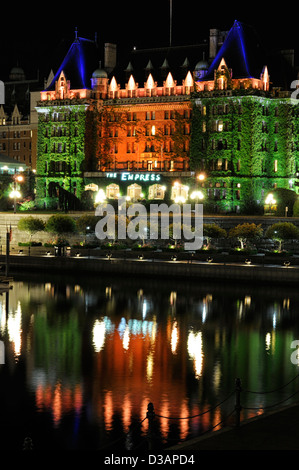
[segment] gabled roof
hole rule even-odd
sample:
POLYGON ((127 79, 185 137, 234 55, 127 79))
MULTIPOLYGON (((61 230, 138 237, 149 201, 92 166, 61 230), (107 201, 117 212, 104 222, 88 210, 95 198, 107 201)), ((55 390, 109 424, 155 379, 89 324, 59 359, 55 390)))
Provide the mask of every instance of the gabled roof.
POLYGON ((61 65, 57 71, 50 85, 46 90, 55 90, 55 83, 58 79, 62 71, 63 71, 67 80, 70 80, 72 89, 87 89, 91 88, 91 80, 92 74, 97 67, 99 62, 98 57, 98 49, 95 42, 84 38, 76 37, 75 41, 73 42, 64 59, 61 65))

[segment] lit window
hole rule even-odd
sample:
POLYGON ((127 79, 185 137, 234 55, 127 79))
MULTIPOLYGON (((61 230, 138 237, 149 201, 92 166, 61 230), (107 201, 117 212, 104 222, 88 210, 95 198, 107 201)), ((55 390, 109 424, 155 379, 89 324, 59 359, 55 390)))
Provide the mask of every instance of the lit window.
POLYGON ((113 183, 113 184, 108 185, 106 188, 106 195, 107 199, 116 199, 118 198, 120 193, 119 194, 120 188, 119 190, 119 185, 113 183))
POLYGON ((186 201, 188 197, 189 187, 178 182, 175 182, 172 188, 171 195, 171 199, 175 201, 176 202, 180 202, 184 203, 186 201))
POLYGON ((127 191, 127 195, 130 199, 134 201, 135 200, 140 199, 142 191, 142 187, 140 185, 136 184, 131 184, 133 185, 128 186, 127 191))
POLYGON ((164 199, 164 198, 166 187, 162 185, 158 184, 154 184, 154 185, 149 186, 149 194, 148 198, 151 199, 164 199))
POLYGON ((274 172, 277 172, 278 170, 278 162, 276 159, 274 162, 274 172))

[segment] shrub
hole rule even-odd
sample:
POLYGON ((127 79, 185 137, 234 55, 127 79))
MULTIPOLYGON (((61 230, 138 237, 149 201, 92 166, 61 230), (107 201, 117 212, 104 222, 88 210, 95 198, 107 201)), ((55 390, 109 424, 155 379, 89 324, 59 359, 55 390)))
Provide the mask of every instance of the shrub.
POLYGON ((76 225, 75 221, 72 217, 65 215, 52 215, 48 220, 45 226, 45 230, 50 233, 57 235, 61 235, 73 233, 76 231, 76 225))
POLYGON ((209 246, 211 241, 214 238, 224 238, 228 235, 227 234, 226 230, 215 224, 203 224, 203 235, 207 240, 209 246))
POLYGON ((78 231, 79 232, 85 234, 95 232, 95 226, 99 219, 99 217, 92 215, 83 215, 76 220, 76 227, 78 231))

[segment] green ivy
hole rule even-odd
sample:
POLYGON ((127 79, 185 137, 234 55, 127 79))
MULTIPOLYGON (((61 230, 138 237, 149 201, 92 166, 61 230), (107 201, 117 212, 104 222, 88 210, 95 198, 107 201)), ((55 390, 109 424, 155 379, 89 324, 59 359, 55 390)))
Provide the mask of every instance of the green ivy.
POLYGON ((253 94, 230 91, 230 97, 221 92, 210 94, 200 93, 193 95, 193 113, 190 149, 190 165, 192 170, 205 172, 207 177, 204 186, 206 194, 206 206, 214 207, 214 210, 229 211, 238 209, 245 211, 248 204, 262 205, 264 196, 268 190, 274 187, 288 188, 290 179, 296 180, 296 173, 299 169, 298 118, 298 106, 287 99, 280 99, 264 94, 253 94), (225 187, 225 197, 220 195, 224 192, 218 190, 225 187), (221 128, 217 127, 221 120, 221 128))
POLYGON ((49 203, 49 184, 52 182, 58 183, 64 189, 72 193, 76 187, 76 193, 79 199, 84 189, 83 178, 83 164, 85 156, 86 114, 85 105, 59 106, 49 106, 45 104, 48 109, 38 113, 37 163, 37 175, 36 194, 37 204, 40 206, 52 207, 55 203, 55 199, 51 198, 49 203), (53 118, 56 114, 64 116, 61 120, 53 118))

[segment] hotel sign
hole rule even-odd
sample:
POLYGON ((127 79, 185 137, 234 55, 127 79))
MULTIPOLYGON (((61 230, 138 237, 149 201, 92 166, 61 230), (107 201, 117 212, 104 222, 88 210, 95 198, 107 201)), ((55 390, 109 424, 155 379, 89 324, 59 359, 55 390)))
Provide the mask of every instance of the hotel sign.
POLYGON ((107 173, 106 174, 106 178, 112 179, 116 179, 119 177, 121 181, 132 181, 137 182, 135 181, 144 182, 158 182, 162 179, 160 174, 152 173, 135 173, 127 172, 119 173, 113 172, 109 172, 107 173))

